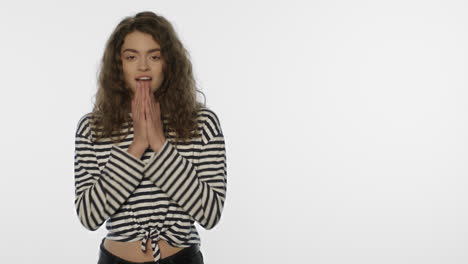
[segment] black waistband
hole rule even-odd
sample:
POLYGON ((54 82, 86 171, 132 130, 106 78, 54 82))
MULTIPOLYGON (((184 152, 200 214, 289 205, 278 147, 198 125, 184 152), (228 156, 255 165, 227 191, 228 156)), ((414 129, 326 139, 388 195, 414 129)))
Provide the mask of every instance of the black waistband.
POLYGON ((199 245, 192 245, 189 247, 185 248, 170 256, 162 259, 160 260, 160 264, 171 263, 180 263, 176 260, 179 258, 184 257, 189 257, 193 256, 197 253, 198 253, 200 249, 199 245))
MULTIPOLYGON (((195 255, 200 250, 200 246, 198 244, 194 244, 189 247, 184 248, 176 253, 170 256, 160 259, 160 264, 171 263, 178 263, 176 259, 190 257, 195 255)), ((138 263, 125 260, 117 256, 116 256, 107 250, 104 246, 104 242, 105 238, 103 238, 100 247, 101 251, 100 256, 100 258, 104 259, 108 262, 105 263, 113 263, 136 264, 150 264, 155 262, 150 262, 138 263)))

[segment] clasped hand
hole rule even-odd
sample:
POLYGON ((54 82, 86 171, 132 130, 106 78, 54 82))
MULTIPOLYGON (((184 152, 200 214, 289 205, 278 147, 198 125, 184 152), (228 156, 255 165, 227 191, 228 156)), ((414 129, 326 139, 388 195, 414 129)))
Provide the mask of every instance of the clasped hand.
POLYGON ((131 103, 134 132, 134 136, 133 143, 137 145, 140 148, 145 149, 149 146, 153 151, 158 152, 162 147, 166 139, 163 132, 163 127, 159 102, 155 100, 153 93, 151 91, 149 82, 145 81, 137 81, 135 94, 131 103))

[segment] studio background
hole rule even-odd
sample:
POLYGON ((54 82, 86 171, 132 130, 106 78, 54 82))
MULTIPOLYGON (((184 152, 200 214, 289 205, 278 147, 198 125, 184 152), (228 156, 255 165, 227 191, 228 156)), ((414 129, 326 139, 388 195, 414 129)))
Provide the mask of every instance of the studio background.
POLYGON ((204 230, 198 223, 205 263, 309 263, 313 264, 370 263, 451 264, 468 262, 468 109, 467 105, 468 35, 468 2, 440 0, 352 1, 324 1, 13 1, 0 3, 2 97, 1 161, 2 169, 0 200, 1 222, 0 260, 5 263, 97 263, 100 239, 106 235, 105 225, 93 233, 80 224, 74 208, 74 135, 79 118, 92 109, 98 68, 106 40, 120 19, 144 10, 154 11, 171 21, 191 56, 199 88, 206 94, 207 104, 219 117, 226 141, 228 189, 222 219, 213 230, 204 230))

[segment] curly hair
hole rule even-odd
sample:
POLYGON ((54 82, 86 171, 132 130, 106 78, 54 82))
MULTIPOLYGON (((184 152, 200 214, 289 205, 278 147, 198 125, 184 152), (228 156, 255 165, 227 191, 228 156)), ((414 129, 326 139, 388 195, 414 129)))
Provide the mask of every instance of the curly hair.
MULTIPOLYGON (((121 132, 126 122, 130 122, 131 118, 128 113, 131 112, 131 99, 135 93, 131 89, 127 88, 124 79, 122 63, 120 51, 127 34, 137 31, 151 35, 161 48, 161 55, 164 62, 163 71, 164 79, 160 87, 153 94, 160 104, 164 133, 167 138, 171 130, 175 132, 175 141, 186 140, 200 135, 197 129, 197 116, 198 110, 206 105, 206 97, 196 86, 189 54, 182 44, 170 22, 161 16, 149 11, 138 13, 134 16, 125 17, 117 26, 107 41, 99 70, 98 83, 98 88, 92 114, 92 126, 101 128, 96 140, 109 136, 114 143, 113 137, 114 131, 121 132), (196 100, 196 92, 203 94, 205 100, 203 104, 196 100)), ((127 133, 117 140, 120 141, 131 132, 127 126, 127 133)))

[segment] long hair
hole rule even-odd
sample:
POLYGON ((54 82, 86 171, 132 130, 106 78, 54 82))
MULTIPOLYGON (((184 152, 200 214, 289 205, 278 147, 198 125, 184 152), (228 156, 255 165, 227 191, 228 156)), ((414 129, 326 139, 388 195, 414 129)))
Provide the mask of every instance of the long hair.
MULTIPOLYGON (((120 53, 126 35, 135 31, 139 31, 151 35, 161 48, 161 55, 164 62, 163 67, 164 80, 159 88, 153 94, 160 104, 161 116, 165 137, 168 137, 169 130, 175 132, 175 141, 190 139, 200 135, 197 130, 197 111, 206 105, 206 97, 196 86, 189 54, 182 44, 170 22, 161 16, 149 11, 138 13, 134 16, 126 17, 119 23, 107 41, 99 70, 98 83, 98 88, 92 114, 92 124, 95 128, 100 127, 96 140, 110 136, 114 143, 113 137, 114 131, 121 132, 126 122, 130 122, 131 118, 128 113, 131 112, 131 99, 135 93, 131 89, 126 87, 120 53), (205 100, 203 104, 197 101, 196 92, 203 94, 205 100)), ((130 133, 128 126, 127 131, 118 141, 120 141, 130 133)))

